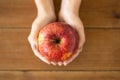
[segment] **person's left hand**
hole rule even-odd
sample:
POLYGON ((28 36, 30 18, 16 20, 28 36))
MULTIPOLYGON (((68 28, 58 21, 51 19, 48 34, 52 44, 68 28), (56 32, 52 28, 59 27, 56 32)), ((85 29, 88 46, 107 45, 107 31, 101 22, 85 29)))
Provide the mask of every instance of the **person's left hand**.
POLYGON ((85 42, 85 37, 84 28, 82 23, 78 15, 73 14, 75 13, 69 12, 64 13, 66 12, 63 13, 62 11, 59 15, 59 20, 66 23, 70 25, 76 30, 77 30, 79 37, 79 45, 77 50, 75 54, 69 59, 65 61, 57 63, 59 64, 57 65, 66 65, 74 60, 79 54, 82 50, 83 46, 85 42), (68 13, 69 13, 69 14, 68 15, 68 13))

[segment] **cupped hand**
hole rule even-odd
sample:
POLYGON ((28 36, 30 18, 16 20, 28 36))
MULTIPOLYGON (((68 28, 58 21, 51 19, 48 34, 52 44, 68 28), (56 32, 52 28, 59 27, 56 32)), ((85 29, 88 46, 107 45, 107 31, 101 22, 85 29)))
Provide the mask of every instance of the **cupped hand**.
POLYGON ((28 40, 35 55, 44 62, 48 64, 51 64, 51 62, 43 57, 38 50, 38 38, 37 40, 39 32, 45 25, 46 25, 50 23, 55 21, 56 17, 55 19, 55 16, 49 15, 40 15, 42 16, 38 16, 34 21, 32 25, 32 28, 30 33, 28 37, 28 40))
POLYGON ((62 0, 61 12, 60 12, 59 16, 59 20, 69 24, 70 25, 75 29, 77 30, 79 37, 79 45, 77 50, 75 54, 69 59, 63 62, 53 62, 46 59, 39 53, 38 48, 38 39, 37 41, 39 31, 46 25, 50 23, 55 21, 56 19, 54 11, 53 0, 35 0, 36 6, 37 6, 38 14, 38 15, 34 22, 33 22, 31 31, 28 38, 30 44, 33 51, 35 55, 43 61, 48 64, 59 65, 59 66, 64 65, 66 65, 74 60, 82 50, 83 44, 84 46, 85 39, 84 28, 82 23, 78 15, 75 14, 78 13, 79 6, 81 2, 81 0, 62 0))
POLYGON ((83 46, 85 42, 85 36, 83 24, 80 19, 79 16, 73 13, 68 12, 64 13, 63 12, 59 14, 59 20, 68 24, 72 26, 70 27, 72 27, 77 31, 79 38, 79 44, 75 54, 69 59, 60 63, 57 64, 61 65, 65 65, 65 66, 74 60, 79 54, 82 50, 83 46), (69 13, 69 14, 68 15, 68 13, 69 13))

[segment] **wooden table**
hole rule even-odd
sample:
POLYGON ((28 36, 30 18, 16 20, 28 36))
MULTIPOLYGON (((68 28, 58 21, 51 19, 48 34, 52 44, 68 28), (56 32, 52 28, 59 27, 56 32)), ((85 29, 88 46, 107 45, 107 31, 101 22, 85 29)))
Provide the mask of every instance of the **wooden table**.
MULTIPOLYGON (((27 38, 30 32, 31 26, 32 23, 36 16, 37 11, 34 2, 34 0, 0 0, 0 80, 81 80, 120 80, 120 1, 118 0, 83 0, 82 3, 80 11, 80 16, 83 22, 85 27, 86 41, 83 51, 80 54, 74 61, 67 66, 61 66, 61 67, 49 65, 46 64, 37 58, 33 53, 28 42, 27 38)), ((57 14, 59 10, 60 0, 54 0, 55 2, 56 14, 57 14)))

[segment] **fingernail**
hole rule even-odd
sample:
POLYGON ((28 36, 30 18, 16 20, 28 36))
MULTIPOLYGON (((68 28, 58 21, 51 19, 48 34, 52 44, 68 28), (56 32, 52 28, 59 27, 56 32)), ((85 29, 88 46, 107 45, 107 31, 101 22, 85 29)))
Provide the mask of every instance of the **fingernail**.
POLYGON ((67 63, 64 62, 64 64, 63 62, 64 66, 67 66, 67 63))
POLYGON ((46 63, 49 65, 50 65, 50 62, 46 63))
POLYGON ((51 64, 55 66, 57 64, 54 62, 50 62, 51 64))
POLYGON ((58 65, 61 66, 62 66, 62 62, 58 62, 58 65))

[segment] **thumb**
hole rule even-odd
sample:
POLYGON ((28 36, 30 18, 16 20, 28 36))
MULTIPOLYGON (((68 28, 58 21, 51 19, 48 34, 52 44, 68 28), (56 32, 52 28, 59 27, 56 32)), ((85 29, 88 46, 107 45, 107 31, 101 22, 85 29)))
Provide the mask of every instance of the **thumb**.
POLYGON ((50 64, 50 61, 49 61, 43 57, 40 53, 38 49, 38 46, 37 39, 31 38, 29 37, 28 39, 30 43, 32 49, 35 55, 44 62, 48 64, 50 64))
POLYGON ((82 48, 80 49, 78 49, 74 55, 69 59, 63 62, 64 66, 65 66, 74 60, 79 54, 82 50, 82 48))

